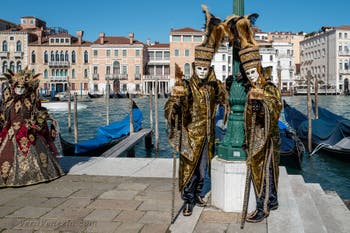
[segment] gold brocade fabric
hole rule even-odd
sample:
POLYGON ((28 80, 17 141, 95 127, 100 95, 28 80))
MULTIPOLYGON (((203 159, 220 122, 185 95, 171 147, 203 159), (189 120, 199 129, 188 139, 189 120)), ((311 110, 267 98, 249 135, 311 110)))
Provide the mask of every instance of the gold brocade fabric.
POLYGON ((278 168, 280 156, 280 138, 279 134, 278 121, 282 107, 280 91, 271 83, 267 83, 264 89, 262 104, 263 108, 260 112, 256 113, 255 122, 252 122, 253 115, 251 103, 251 100, 247 99, 245 110, 245 121, 246 141, 248 152, 252 158, 250 162, 252 171, 252 179, 258 199, 261 197, 263 186, 263 181, 266 174, 267 159, 272 158, 272 164, 274 175, 274 183, 277 191, 278 181, 278 168), (256 123, 253 126, 252 123, 256 123))
POLYGON ((64 174, 57 160, 58 153, 54 143, 54 129, 49 127, 47 120, 49 117, 46 109, 40 108, 40 100, 33 96, 17 96, 14 94, 6 99, 1 110, 1 121, 2 127, 0 133, 0 187, 11 187, 24 186, 49 181, 60 177, 64 174))
POLYGON ((175 149, 180 142, 180 156, 179 179, 179 188, 181 192, 194 172, 205 143, 208 143, 208 162, 210 168, 210 162, 214 155, 214 150, 215 130, 214 132, 215 123, 214 123, 217 104, 223 104, 228 112, 228 94, 223 83, 215 78, 215 74, 212 68, 210 68, 208 79, 205 83, 194 74, 189 81, 183 80, 186 95, 180 100, 175 97, 171 96, 165 104, 165 118, 167 122, 169 130, 168 134, 169 142, 175 149), (175 135, 180 132, 175 129, 175 117, 173 107, 175 103, 180 103, 182 109, 180 137, 178 139, 175 135))

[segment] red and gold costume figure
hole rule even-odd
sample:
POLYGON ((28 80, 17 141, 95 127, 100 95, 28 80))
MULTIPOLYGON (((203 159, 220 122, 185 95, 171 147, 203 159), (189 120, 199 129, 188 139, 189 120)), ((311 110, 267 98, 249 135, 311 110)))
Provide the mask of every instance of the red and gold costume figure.
POLYGON ((0 118, 2 126, 0 134, 0 187, 12 187, 29 185, 53 180, 65 174, 58 163, 56 158, 58 154, 54 143, 54 139, 56 135, 55 122, 49 116, 47 110, 41 106, 37 91, 39 84, 39 80, 35 79, 40 75, 33 75, 27 67, 23 70, 15 74, 11 71, 4 75, 8 78, 9 86, 3 91, 3 105, 1 109, 0 118), (50 128, 48 124, 48 121, 52 121, 50 128))

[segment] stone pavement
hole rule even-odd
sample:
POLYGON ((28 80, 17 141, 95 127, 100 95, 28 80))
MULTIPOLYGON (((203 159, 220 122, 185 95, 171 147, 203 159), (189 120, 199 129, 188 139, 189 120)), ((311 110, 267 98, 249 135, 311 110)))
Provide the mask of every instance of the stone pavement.
MULTIPOLYGON (((67 175, 51 182, 20 188, 8 188, 0 190, 0 232, 48 232, 104 232, 108 233, 115 232, 125 233, 129 232, 156 233, 166 232, 170 225, 171 215, 172 179, 166 178, 150 178, 83 175, 67 175)), ((195 232, 239 232, 239 214, 224 213, 209 206, 202 211, 199 220, 195 220, 195 225, 188 228, 195 232)), ((266 232, 266 222, 262 224, 247 224, 246 229, 254 227, 260 230, 251 232, 266 232)), ((176 210, 180 209, 182 202, 177 194, 176 199, 176 210)), ((193 216, 185 218, 191 222, 193 216)), ((195 207, 197 211, 204 208, 195 207)))
MULTIPOLYGON (((64 158, 59 162, 68 174, 51 182, 18 188, 8 188, 0 189, 0 232, 4 233, 15 232, 40 232, 44 233, 69 232, 104 232, 109 233, 116 232, 125 233, 129 232, 156 233, 168 232, 171 226, 173 181, 171 177, 172 159, 131 159, 123 158, 115 159, 77 158, 64 158)), ((209 205, 204 208, 195 207, 193 216, 185 217, 180 214, 172 228, 172 232, 262 232, 266 232, 266 221, 260 224, 247 224, 244 231, 239 230, 239 214, 231 213, 225 213, 209 205), (187 226, 185 231, 183 226, 187 226)), ((182 203, 179 192, 175 196, 175 213, 181 208, 182 203)))

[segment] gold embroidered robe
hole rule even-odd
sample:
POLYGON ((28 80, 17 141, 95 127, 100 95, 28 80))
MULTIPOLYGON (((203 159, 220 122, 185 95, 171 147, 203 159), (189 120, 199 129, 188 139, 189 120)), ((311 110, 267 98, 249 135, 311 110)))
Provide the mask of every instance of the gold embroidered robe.
POLYGON ((280 155, 280 138, 278 125, 278 121, 282 107, 281 96, 280 91, 271 82, 267 82, 265 88, 264 88, 262 104, 263 108, 260 113, 256 113, 255 125, 252 125, 252 117, 253 115, 251 101, 249 98, 249 91, 248 93, 248 97, 245 108, 245 122, 246 142, 248 153, 250 153, 251 161, 247 162, 251 164, 252 174, 252 178, 257 197, 260 198, 263 190, 264 179, 268 174, 270 162, 272 162, 272 164, 274 175, 274 184, 277 191, 278 183, 279 168, 278 170, 280 155))
MULTIPOLYGON (((182 191, 193 174, 197 165, 205 143, 208 143, 208 156, 209 172, 210 170, 210 162, 214 155, 215 151, 214 145, 215 141, 215 115, 217 107, 217 104, 223 104, 228 112, 228 94, 223 83, 215 78, 215 73, 211 67, 207 79, 205 83, 194 74, 189 81, 182 80, 186 95, 181 100, 182 115, 181 117, 180 156, 179 179, 179 190, 182 191)), ((173 107, 179 100, 171 95, 165 105, 165 117, 170 131, 168 136, 169 138, 169 142, 175 149, 177 144, 175 135, 177 132, 175 125, 173 107)))

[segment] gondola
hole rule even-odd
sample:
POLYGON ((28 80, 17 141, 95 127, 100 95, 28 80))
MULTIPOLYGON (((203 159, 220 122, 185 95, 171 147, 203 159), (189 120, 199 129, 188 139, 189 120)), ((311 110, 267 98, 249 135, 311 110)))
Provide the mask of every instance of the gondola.
MULTIPOLYGON (((326 155, 346 161, 350 161, 350 120, 347 119, 333 113, 323 108, 319 107, 319 119, 312 119, 312 138, 311 138, 313 150, 310 154, 312 155, 317 153, 318 154, 326 155)), ((295 108, 291 106, 284 101, 284 112, 285 118, 287 122, 296 132, 299 138, 306 144, 308 140, 308 121, 307 116, 295 108)))
MULTIPOLYGON (((301 169, 301 164, 305 150, 305 148, 301 140, 297 137, 296 133, 287 128, 287 127, 280 119, 278 123, 281 141, 280 154, 280 165, 288 167, 288 168, 301 169)), ((224 137, 226 130, 222 128, 223 109, 219 108, 217 112, 216 119, 215 133, 216 135, 217 141, 222 140, 224 137)))
MULTIPOLYGON (((102 155, 106 151, 127 137, 130 132, 130 115, 128 114, 123 120, 117 121, 105 126, 101 126, 97 128, 97 136, 91 139, 90 139, 76 143, 72 143, 66 140, 59 134, 59 138, 61 143, 62 148, 62 152, 64 156, 78 156, 97 157, 102 155)), ((133 119, 134 133, 142 129, 142 124, 143 116, 141 111, 134 102, 133 107, 133 119)))
POLYGON ((91 98, 100 98, 104 96, 103 94, 96 93, 92 93, 88 92, 88 96, 91 98))
POLYGON ((289 168, 299 169, 300 171, 303 157, 305 151, 305 147, 303 143, 298 137, 295 132, 289 129, 288 128, 282 121, 278 121, 279 128, 281 141, 280 156, 280 164, 281 166, 285 166, 289 168))

